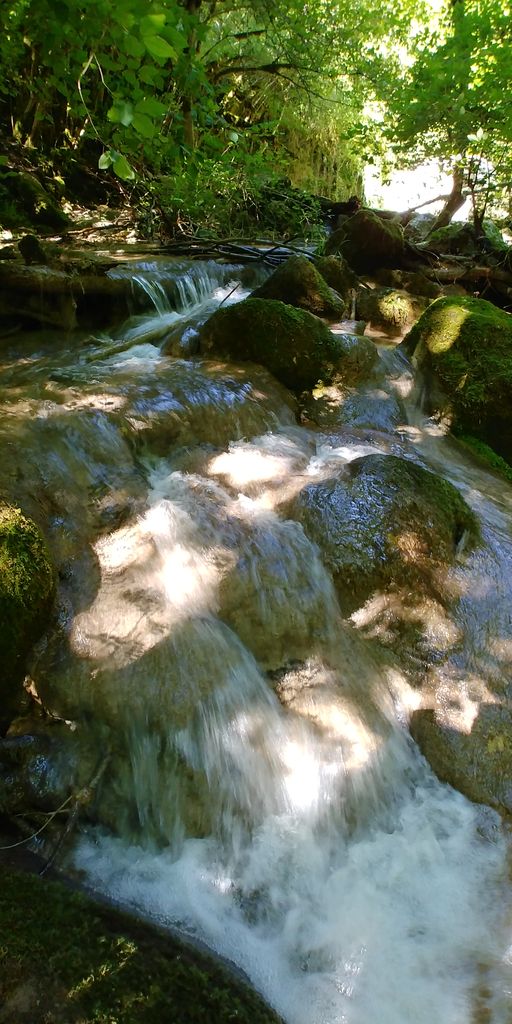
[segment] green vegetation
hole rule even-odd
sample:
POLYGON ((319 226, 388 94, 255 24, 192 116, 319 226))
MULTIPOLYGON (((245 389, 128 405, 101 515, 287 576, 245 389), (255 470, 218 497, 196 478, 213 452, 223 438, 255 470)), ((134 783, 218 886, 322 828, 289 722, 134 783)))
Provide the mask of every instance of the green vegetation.
POLYGON ((54 588, 54 577, 43 538, 37 526, 18 509, 0 502, 0 620, 2 624, 0 635, 0 697, 7 707, 15 700, 16 688, 23 670, 23 663, 30 645, 35 641, 42 630, 51 604, 54 588))
POLYGON ((36 166, 57 206, 63 193, 85 198, 105 193, 105 181, 140 208, 140 227, 146 231, 226 233, 309 235, 318 218, 301 190, 340 199, 362 192, 362 171, 366 162, 414 166, 420 159, 435 157, 454 172, 454 188, 440 223, 447 223, 466 190, 471 195, 477 227, 492 207, 510 199, 512 121, 505 83, 512 77, 511 10, 499 0, 446 0, 437 14, 426 0, 351 4, 346 0, 279 1, 207 0, 91 0, 85 5, 69 0, 12 0, 4 6, 0 44, 0 133, 4 155, 0 163, 0 215, 3 226, 20 224, 18 184, 9 176, 36 166))
POLYGON ((484 463, 490 468, 512 482, 512 467, 488 445, 476 438, 470 435, 461 433, 457 433, 458 440, 466 446, 484 463))
POLYGON ((97 904, 60 884, 2 868, 0 891, 0 1003, 4 1020, 17 1024, 30 1020, 31 1024, 163 1024, 228 1024, 231 1020, 243 1024, 278 1024, 279 1019, 255 993, 210 957, 183 945, 173 938, 156 934, 148 927, 127 916, 97 904))

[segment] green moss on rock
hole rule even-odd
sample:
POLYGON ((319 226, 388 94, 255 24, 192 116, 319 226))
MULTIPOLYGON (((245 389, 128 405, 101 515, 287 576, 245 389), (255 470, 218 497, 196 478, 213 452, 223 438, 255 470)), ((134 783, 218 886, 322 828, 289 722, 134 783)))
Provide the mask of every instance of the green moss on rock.
POLYGON ((69 219, 62 208, 58 200, 53 197, 34 175, 24 171, 7 171, 0 174, 0 184, 5 194, 9 196, 21 223, 26 223, 38 227, 59 230, 69 225, 69 219))
POLYGON ((225 968, 221 962, 170 935, 164 935, 129 916, 97 903, 59 884, 3 868, 0 889, 0 1004, 3 1010, 2 1019, 13 1024, 107 1024, 227 1024, 230 1020, 243 1024, 279 1024, 280 1019, 247 984, 225 968))
POLYGON ((456 432, 467 433, 488 444, 510 463, 512 459, 512 317, 485 300, 461 296, 451 296, 437 299, 423 314, 405 339, 407 350, 412 353, 421 369, 436 376, 442 390, 436 394, 431 388, 431 411, 447 416, 456 432))
POLYGON ((466 223, 453 222, 432 232, 428 237, 428 249, 440 254, 444 253, 449 254, 472 255, 476 253, 478 247, 476 240, 475 231, 473 225, 466 223))
POLYGON ((318 271, 327 283, 333 289, 347 301, 351 291, 357 286, 357 277, 342 257, 338 255, 332 255, 330 256, 321 256, 316 258, 314 265, 318 271))
POLYGON ((320 380, 331 381, 339 370, 344 353, 343 346, 321 320, 304 310, 270 299, 249 298, 238 304, 218 309, 200 330, 200 352, 205 355, 217 355, 238 361, 251 361, 265 366, 282 383, 296 393, 312 388, 320 380))
POLYGON ((341 296, 335 293, 315 266, 305 256, 297 255, 291 257, 283 264, 258 288, 252 294, 252 298, 274 299, 310 312, 318 316, 331 320, 339 319, 344 314, 345 304, 341 296))
POLYGON ((0 700, 4 711, 15 703, 17 685, 23 671, 24 661, 29 648, 41 632, 52 601, 54 589, 54 577, 43 538, 37 526, 18 509, 5 503, 0 503, 0 619, 2 626, 0 633, 0 700))
POLYGON ((426 299, 415 297, 405 291, 387 288, 361 290, 358 295, 356 308, 357 316, 370 323, 372 327, 379 329, 390 335, 395 335, 416 321, 428 304, 426 299))

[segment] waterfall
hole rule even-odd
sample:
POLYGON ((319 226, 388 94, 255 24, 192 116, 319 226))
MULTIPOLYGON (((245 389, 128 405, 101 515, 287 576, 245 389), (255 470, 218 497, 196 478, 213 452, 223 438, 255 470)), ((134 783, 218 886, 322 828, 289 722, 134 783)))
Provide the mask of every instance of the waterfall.
MULTIPOLYGON (((173 323, 201 321, 220 300, 236 301, 248 293, 236 266, 157 260, 123 265, 110 273, 130 277, 152 302, 152 313, 130 319, 111 339, 92 339, 75 352, 41 344, 37 358, 19 359, 31 339, 20 339, 2 373, 17 393, 0 393, 1 431, 9 438, 0 483, 7 492, 18 470, 8 451, 22 450, 34 511, 48 510, 50 548, 61 578, 61 647, 39 652, 32 674, 42 700, 54 713, 89 730, 94 744, 111 744, 111 762, 97 806, 98 824, 82 831, 71 859, 92 886, 163 925, 176 926, 239 965, 289 1024, 477 1024, 509 1024, 512 1015, 510 979, 510 901, 507 884, 508 839, 498 816, 438 781, 410 737, 406 723, 419 698, 407 668, 371 630, 371 604, 343 616, 331 572, 319 548, 289 510, 304 486, 350 470, 350 463, 366 455, 391 454, 440 470, 461 489, 480 516, 487 545, 454 574, 464 592, 459 611, 472 638, 466 660, 456 648, 447 670, 464 671, 483 665, 486 632, 496 621, 507 644, 511 557, 510 491, 467 462, 415 412, 396 434, 345 427, 325 432, 296 425, 293 401, 263 370, 164 357, 158 343, 173 323), (477 611, 472 603, 482 566, 492 583, 477 611)), ((413 385, 410 367, 401 355, 384 352, 381 365, 395 393, 405 400, 413 385)))

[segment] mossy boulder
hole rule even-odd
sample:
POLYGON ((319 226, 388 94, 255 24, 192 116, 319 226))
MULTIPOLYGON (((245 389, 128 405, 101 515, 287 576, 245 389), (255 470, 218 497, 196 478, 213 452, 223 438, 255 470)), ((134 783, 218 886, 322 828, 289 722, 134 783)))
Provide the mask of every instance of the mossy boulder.
POLYGON ((352 612, 374 592, 391 587, 435 586, 435 572, 453 562, 459 544, 465 536, 469 542, 478 536, 478 527, 471 511, 455 487, 435 474, 412 462, 392 455, 375 454, 353 460, 338 474, 321 481, 306 484, 288 508, 288 514, 301 522, 306 532, 318 545, 333 576, 343 609, 352 612))
POLYGON ((0 183, 5 194, 9 196, 19 217, 20 221, 43 229, 64 230, 69 224, 69 219, 59 203, 41 183, 36 176, 24 171, 8 171, 0 174, 0 183))
POLYGON ((395 336, 414 323, 425 309, 428 302, 412 295, 405 291, 388 288, 379 288, 375 289, 361 289, 357 295, 356 306, 357 316, 369 323, 373 328, 378 329, 390 336, 395 336))
POLYGON ((325 256, 341 254, 357 274, 370 272, 380 267, 401 267, 405 254, 405 241, 401 225, 396 221, 382 218, 370 210, 362 209, 344 221, 342 225, 329 238, 325 247, 325 256))
POLYGON ((29 648, 41 633, 47 620, 54 592, 54 575, 49 560, 44 540, 37 526, 18 509, 5 503, 0 503, 0 620, 2 627, 0 634, 0 721, 6 721, 17 704, 19 684, 29 648))
POLYGON ((249 361, 263 365, 282 383, 296 393, 312 388, 321 379, 327 381, 342 373, 342 365, 345 352, 342 344, 319 318, 306 311, 279 301, 252 297, 240 303, 218 309, 202 327, 200 333, 200 352, 208 357, 215 355, 238 361, 249 361))
POLYGON ((440 285, 426 277, 421 271, 410 271, 388 268, 381 268, 374 274, 374 280, 380 285, 389 288, 401 291, 405 291, 414 297, 419 296, 432 299, 440 297, 443 293, 443 289, 440 285))
POLYGON ((277 300, 310 312, 320 317, 330 320, 337 320, 344 314, 345 302, 329 285, 316 267, 305 256, 297 255, 291 257, 274 271, 267 281, 252 293, 253 298, 277 300))
POLYGON ((315 259, 314 265, 318 271, 330 287, 334 289, 346 302, 349 299, 351 291, 357 286, 358 281, 357 277, 348 264, 340 255, 331 255, 329 256, 320 256, 315 259))
POLYGON ((413 354, 418 365, 427 375, 430 393, 430 411, 448 418, 455 431, 476 437, 492 447, 508 462, 512 462, 512 317, 489 302, 464 296, 448 296, 437 300, 430 305, 406 337, 405 342, 407 351, 413 354))
POLYGON ((474 226, 466 222, 454 222, 433 231, 427 238, 427 249, 439 254, 466 255, 475 255, 478 249, 474 226))

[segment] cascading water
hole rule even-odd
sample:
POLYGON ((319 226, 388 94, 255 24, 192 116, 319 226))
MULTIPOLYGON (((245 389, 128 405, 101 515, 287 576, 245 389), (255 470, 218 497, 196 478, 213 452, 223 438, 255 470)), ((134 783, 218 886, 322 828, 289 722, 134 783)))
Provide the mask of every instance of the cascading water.
MULTIPOLYGON (((300 489, 364 455, 385 451, 443 468, 478 509, 491 553, 455 570, 469 581, 461 612, 473 640, 467 663, 483 655, 486 627, 498 617, 504 631, 512 554, 508 490, 489 496, 489 478, 428 432, 420 418, 394 436, 339 428, 330 434, 296 426, 290 399, 263 371, 162 357, 154 342, 177 320, 202 317, 211 304, 231 295, 234 267, 126 267, 155 302, 156 314, 126 326, 113 341, 92 341, 77 354, 47 351, 4 372, 17 393, 2 399, 6 444, 23 444, 36 507, 47 510, 52 551, 62 577, 62 646, 40 654, 32 672, 42 700, 60 716, 81 722, 112 749, 112 764, 97 811, 103 825, 82 834, 73 861, 97 888, 163 923, 176 924, 238 964, 290 1024, 470 1024, 508 1024, 512 1015, 506 837, 494 812, 476 806, 435 778, 407 733, 407 715, 417 700, 399 660, 363 633, 364 606, 348 620, 341 615, 333 581, 315 544, 286 512, 300 489), (471 625, 471 582, 486 556, 498 595, 471 625)), ((399 356, 383 353, 388 375, 403 399, 411 384, 410 368, 399 356)), ((0 481, 7 490, 16 472, 5 463, 0 481)))

